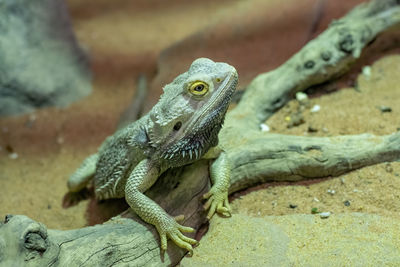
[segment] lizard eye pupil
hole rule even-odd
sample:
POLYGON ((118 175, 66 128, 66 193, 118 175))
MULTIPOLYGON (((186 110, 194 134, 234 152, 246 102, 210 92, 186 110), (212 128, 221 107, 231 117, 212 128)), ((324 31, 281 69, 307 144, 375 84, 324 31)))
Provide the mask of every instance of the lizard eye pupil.
POLYGON ((177 131, 181 128, 182 124, 180 121, 176 123, 173 128, 176 132, 177 131))
POLYGON ((204 89, 204 85, 202 84, 197 85, 194 89, 195 91, 200 92, 204 89))
POLYGON ((200 81, 196 81, 191 84, 188 89, 189 91, 192 95, 200 97, 206 95, 209 89, 209 85, 207 83, 200 81))

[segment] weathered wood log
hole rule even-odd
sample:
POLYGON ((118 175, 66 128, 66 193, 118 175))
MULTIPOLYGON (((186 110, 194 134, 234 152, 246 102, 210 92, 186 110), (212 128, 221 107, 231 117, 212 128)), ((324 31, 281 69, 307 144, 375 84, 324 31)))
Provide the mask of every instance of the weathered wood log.
POLYGON ((383 162, 400 160, 400 132, 384 136, 377 136, 369 134, 329 137, 307 137, 275 134, 251 133, 246 138, 242 146, 231 150, 229 155, 233 163, 230 192, 235 192, 261 182, 274 181, 297 181, 322 177, 337 176, 355 169, 383 162))
MULTIPOLYGON (((176 265, 184 255, 186 251, 179 248, 169 241, 168 249, 165 255, 160 255, 159 235, 153 226, 147 224, 129 210, 103 224, 69 231, 49 230, 42 224, 38 223, 23 215, 7 216, 4 222, 0 222, 0 266, 25 266, 28 262, 30 266, 163 266, 176 265)), ((206 214, 202 207, 200 200, 203 194, 209 189, 208 168, 208 162, 203 160, 197 163, 178 169, 171 170, 162 176, 148 195, 158 203, 171 215, 185 214, 185 225, 190 225, 198 228, 205 220, 206 214)))
MULTIPOLYGON (((326 81, 345 72, 350 64, 358 58, 363 48, 380 33, 392 26, 400 23, 400 2, 393 0, 376 0, 357 7, 342 19, 332 23, 328 29, 280 67, 273 71, 258 76, 248 87, 241 101, 236 108, 227 115, 225 126, 220 134, 220 141, 232 161, 231 193, 240 189, 268 180, 293 181, 341 174, 365 166, 385 161, 400 160, 400 132, 385 136, 361 135, 326 138, 322 137, 314 138, 263 133, 259 128, 260 124, 291 99, 295 92, 304 90, 310 86, 326 81)), ((0 263, 8 263, 20 260, 33 266, 55 266, 59 265, 90 266, 158 266, 176 264, 184 255, 183 251, 170 243, 166 255, 160 255, 158 235, 153 227, 144 223, 129 211, 103 224, 70 231, 47 230, 44 226, 35 222, 24 216, 15 216, 6 219, 5 223, 0 224, 0 263)), ((200 161, 194 164, 166 172, 147 193, 153 199, 157 202, 171 215, 185 214, 186 219, 183 224, 198 229, 204 221, 205 213, 202 208, 201 195, 209 189, 208 161, 200 161)))

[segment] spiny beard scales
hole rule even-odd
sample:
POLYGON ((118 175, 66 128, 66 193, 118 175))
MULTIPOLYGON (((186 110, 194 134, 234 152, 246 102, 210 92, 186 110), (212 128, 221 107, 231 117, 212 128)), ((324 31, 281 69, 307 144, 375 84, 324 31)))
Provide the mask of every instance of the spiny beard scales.
POLYGON ((195 129, 193 129, 191 134, 173 144, 165 150, 162 156, 167 161, 174 167, 182 166, 188 163, 199 159, 212 147, 218 145, 218 134, 222 126, 224 116, 225 115, 217 112, 213 113, 204 121, 206 122, 201 124, 195 129))

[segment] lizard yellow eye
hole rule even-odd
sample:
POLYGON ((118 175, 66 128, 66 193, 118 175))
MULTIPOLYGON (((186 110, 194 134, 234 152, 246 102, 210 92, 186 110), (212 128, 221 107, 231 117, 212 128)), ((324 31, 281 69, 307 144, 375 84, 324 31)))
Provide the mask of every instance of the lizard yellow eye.
POLYGON ((202 96, 206 94, 208 92, 209 88, 208 84, 204 82, 200 81, 196 81, 191 84, 189 88, 189 92, 193 95, 198 96, 202 96))

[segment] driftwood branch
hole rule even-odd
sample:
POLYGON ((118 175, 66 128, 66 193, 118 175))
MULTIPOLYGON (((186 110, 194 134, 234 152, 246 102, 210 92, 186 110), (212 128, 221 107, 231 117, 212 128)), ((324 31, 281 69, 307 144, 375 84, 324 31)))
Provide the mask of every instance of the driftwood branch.
POLYGON ((391 135, 381 136, 375 136, 370 134, 330 137, 310 137, 270 134, 254 133, 249 135, 244 145, 231 151, 230 156, 233 164, 230 191, 234 192, 261 182, 274 181, 298 181, 307 179, 331 176, 337 176, 355 169, 383 162, 400 160, 400 132, 391 135))
POLYGON ((260 74, 251 82, 237 107, 228 115, 227 124, 240 122, 254 128, 267 119, 291 99, 296 92, 302 91, 314 85, 322 83, 339 76, 348 70, 349 66, 359 58, 364 47, 373 40, 383 31, 394 25, 398 25, 400 21, 400 3, 395 0, 384 0, 382 1, 373 1, 359 5, 340 20, 333 21, 327 30, 311 41, 285 63, 276 69, 267 73, 260 74))
MULTIPOLYGON (((268 181, 295 181, 312 178, 338 175, 365 166, 385 161, 400 160, 400 133, 384 136, 363 135, 332 137, 328 138, 291 136, 264 133, 259 130, 259 125, 292 98, 295 93, 338 76, 345 72, 351 63, 359 57, 363 48, 381 32, 400 22, 400 2, 393 0, 376 0, 357 7, 341 19, 332 23, 329 28, 280 67, 268 73, 261 74, 251 82, 238 106, 227 115, 225 126, 220 134, 220 142, 232 161, 231 193, 258 183, 268 181)), ((24 216, 13 216, 0 225, 0 263, 9 263, 18 260, 7 255, 16 255, 16 251, 22 251, 24 255, 20 260, 38 266, 53 266, 71 264, 77 266, 117 266, 172 265, 178 263, 185 253, 171 243, 165 255, 160 255, 158 235, 153 227, 144 223, 129 211, 101 225, 68 231, 47 230, 44 226, 35 222, 24 216), (1 247, 6 241, 8 246, 1 247)), ((201 197, 209 188, 207 161, 200 161, 194 164, 177 169, 172 169, 163 175, 147 194, 164 208, 171 215, 185 214, 186 219, 183 224, 198 229, 205 220, 201 197)))

